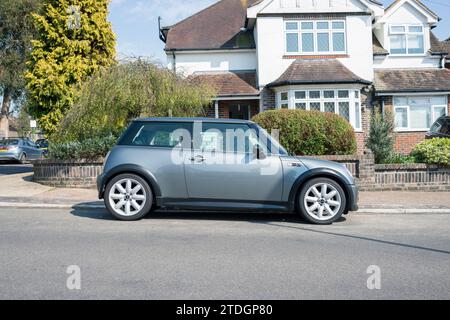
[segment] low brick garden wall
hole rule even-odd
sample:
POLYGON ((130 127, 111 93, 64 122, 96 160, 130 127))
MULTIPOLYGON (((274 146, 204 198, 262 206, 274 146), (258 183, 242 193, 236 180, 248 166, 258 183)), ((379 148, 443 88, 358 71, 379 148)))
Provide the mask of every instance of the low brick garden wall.
MULTIPOLYGON (((344 164, 350 171, 356 179, 361 191, 404 190, 441 191, 450 191, 450 167, 443 167, 420 164, 398 164, 378 165, 374 164, 374 159, 372 154, 363 154, 365 155, 323 156, 316 156, 312 158, 316 158, 338 162, 344 164)), ((102 161, 94 162, 81 162, 65 161, 42 160, 33 162, 34 168, 34 181, 47 185, 58 187, 93 188, 96 186, 96 179, 98 175, 102 173, 102 161)))
POLYGON ((34 171, 33 180, 36 182, 43 184, 57 187, 80 188, 96 188, 96 177, 102 173, 103 161, 93 162, 79 162, 55 160, 40 160, 38 161, 33 161, 33 173, 34 171))

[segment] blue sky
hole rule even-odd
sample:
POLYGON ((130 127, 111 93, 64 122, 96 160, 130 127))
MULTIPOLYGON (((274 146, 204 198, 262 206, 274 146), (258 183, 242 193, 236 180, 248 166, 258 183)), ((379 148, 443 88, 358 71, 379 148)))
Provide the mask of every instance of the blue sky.
MULTIPOLYGON (((111 0, 110 8, 110 20, 117 35, 117 50, 119 57, 124 56, 143 56, 152 58, 165 63, 165 56, 163 50, 163 44, 158 37, 158 15, 163 18, 162 25, 170 25, 193 14, 217 1, 218 0, 111 0)), ((441 40, 450 37, 450 1, 446 0, 422 0, 422 2, 428 6, 440 16, 442 20, 434 31, 441 40)), ((381 0, 385 5, 389 5, 393 0, 381 0)))

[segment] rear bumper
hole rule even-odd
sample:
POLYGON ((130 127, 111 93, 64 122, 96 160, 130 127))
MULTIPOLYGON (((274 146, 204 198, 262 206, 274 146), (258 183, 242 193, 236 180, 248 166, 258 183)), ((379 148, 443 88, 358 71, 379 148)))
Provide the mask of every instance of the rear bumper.
POLYGON ((0 161, 3 160, 19 160, 19 155, 18 153, 4 152, 0 152, 0 161))

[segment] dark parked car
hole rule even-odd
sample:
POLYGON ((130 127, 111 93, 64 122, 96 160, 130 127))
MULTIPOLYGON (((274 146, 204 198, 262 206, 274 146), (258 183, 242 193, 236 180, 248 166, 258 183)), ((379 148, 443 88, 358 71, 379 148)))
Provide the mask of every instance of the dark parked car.
POLYGON ((274 139, 263 129, 251 121, 237 120, 190 118, 152 118, 133 121, 105 160, 104 171, 97 179, 99 198, 103 198, 108 211, 117 218, 123 220, 138 220, 155 208, 181 208, 185 209, 299 212, 307 221, 318 224, 328 224, 338 220, 344 214, 357 210, 358 191, 351 173, 344 165, 335 162, 292 156, 274 139))
POLYGON ((49 144, 47 139, 37 139, 36 142, 35 142, 38 147, 38 148, 42 150, 45 157, 49 156, 48 155, 48 148, 49 144))
POLYGON ((427 140, 428 139, 435 138, 450 138, 450 116, 443 116, 439 118, 435 121, 435 122, 431 127, 429 131, 426 135, 427 140))
POLYGON ((0 140, 0 160, 17 161, 23 163, 29 160, 35 160, 44 158, 43 151, 38 148, 36 144, 27 138, 11 138, 9 139, 4 139, 0 140))

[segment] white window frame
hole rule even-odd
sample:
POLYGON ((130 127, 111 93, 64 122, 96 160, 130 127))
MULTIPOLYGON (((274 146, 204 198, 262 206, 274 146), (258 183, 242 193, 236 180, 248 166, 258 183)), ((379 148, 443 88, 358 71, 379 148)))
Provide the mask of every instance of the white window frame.
POLYGON ((335 106, 335 113, 339 115, 339 102, 349 102, 349 122, 357 132, 362 130, 362 113, 361 94, 359 89, 341 88, 337 89, 333 88, 291 88, 291 89, 278 92, 277 97, 278 102, 276 108, 281 110, 281 105, 286 103, 286 100, 281 100, 281 94, 288 92, 288 109, 296 109, 296 103, 305 103, 306 107, 305 110, 310 110, 310 103, 320 103, 320 111, 325 113, 325 102, 334 102, 335 106), (359 124, 356 124, 356 118, 355 114, 356 108, 355 103, 359 103, 359 107, 360 119, 359 124), (320 98, 309 99, 309 95, 311 91, 320 91, 320 98), (334 98, 324 98, 324 91, 334 91, 334 98), (338 98, 338 91, 348 91, 348 98, 338 98), (305 99, 295 99, 295 92, 305 92, 305 99), (358 91, 358 96, 354 93, 358 91))
POLYGON ((425 34, 425 27, 420 24, 391 24, 388 29, 389 33, 388 35, 389 41, 389 52, 391 56, 426 56, 426 49, 425 42, 426 44, 425 34), (421 35, 423 40, 423 53, 409 53, 409 41, 408 39, 410 35, 421 35), (398 36, 402 34, 405 38, 405 45, 406 53, 392 53, 391 40, 391 36, 398 36), (423 31, 419 32, 410 32, 409 29, 411 27, 421 27, 423 31), (393 31, 393 27, 403 27, 405 31, 403 32, 399 32, 393 31))
POLYGON ((394 118, 396 113, 397 109, 407 109, 407 127, 395 127, 395 131, 402 132, 423 132, 428 131, 435 121, 435 109, 444 107, 445 111, 445 115, 448 115, 448 95, 436 96, 394 96, 392 101, 393 105, 394 113, 394 118), (429 99, 440 97, 445 98, 446 104, 437 104, 435 105, 431 103, 429 106, 430 110, 431 120, 430 127, 426 128, 411 128, 411 111, 410 104, 409 100, 415 98, 431 98, 429 99), (401 104, 397 105, 395 103, 395 98, 401 98, 406 99, 406 105, 401 104))
POLYGON ((322 55, 347 54, 347 25, 345 19, 334 19, 332 20, 284 20, 283 24, 284 26, 284 51, 285 55, 322 55), (344 33, 344 51, 333 51, 333 33, 344 33), (318 33, 328 33, 329 47, 329 51, 318 51, 318 33), (313 35, 313 40, 314 50, 307 52, 303 52, 303 48, 302 37, 303 34, 310 34, 311 32, 313 35), (287 50, 287 34, 297 34, 298 40, 297 46, 299 51, 293 52, 287 50), (344 25, 343 29, 332 29, 333 22, 342 22, 344 25), (318 29, 316 24, 321 22, 328 22, 328 29, 318 29), (306 29, 302 30, 301 25, 303 23, 313 23, 313 29, 306 29), (286 27, 288 23, 297 23, 297 30, 288 30, 286 27))

